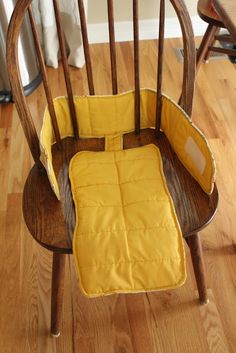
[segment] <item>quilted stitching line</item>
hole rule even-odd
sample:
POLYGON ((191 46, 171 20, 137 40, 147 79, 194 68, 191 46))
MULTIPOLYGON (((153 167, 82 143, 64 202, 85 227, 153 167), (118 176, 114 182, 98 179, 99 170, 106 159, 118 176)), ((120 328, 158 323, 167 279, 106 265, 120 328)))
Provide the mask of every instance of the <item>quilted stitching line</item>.
POLYGON ((77 207, 82 209, 86 208, 93 208, 102 207, 106 208, 111 207, 126 207, 137 204, 147 202, 164 202, 168 203, 167 202, 164 198, 156 198, 154 199, 143 200, 127 203, 122 204, 124 205, 102 205, 98 204, 90 206, 79 206, 77 207))
POLYGON ((97 234, 95 235, 102 233, 110 233, 123 232, 125 231, 130 232, 134 231, 151 230, 157 230, 158 228, 162 228, 166 229, 166 228, 170 229, 173 228, 175 229, 176 227, 172 225, 160 225, 160 224, 154 227, 137 228, 121 229, 115 229, 95 231, 85 232, 79 232, 80 236, 82 235, 97 234))
POLYGON ((80 188, 84 188, 92 186, 109 185, 123 185, 132 183, 142 181, 149 181, 156 180, 160 181, 162 179, 160 178, 143 178, 141 179, 131 179, 122 183, 121 182, 117 183, 102 183, 102 182, 90 184, 82 185, 74 187, 73 186, 73 190, 79 189, 80 188))
POLYGON ((111 263, 101 263, 101 262, 97 264, 86 266, 81 266, 82 269, 92 268, 97 267, 95 268, 104 267, 108 267, 113 266, 117 267, 121 265, 128 264, 134 264, 154 262, 159 264, 165 262, 172 262, 174 263, 179 262, 180 257, 178 256, 170 258, 167 258, 169 257, 163 258, 163 257, 151 259, 134 260, 126 261, 122 261, 111 263))
MULTIPOLYGON (((123 196, 122 191, 120 185, 120 174, 119 169, 116 158, 117 156, 117 152, 114 152, 114 162, 116 167, 118 180, 119 182, 119 188, 120 196, 123 206, 123 196)), ((122 213, 125 225, 126 231, 125 229, 124 234, 126 242, 127 252, 129 259, 131 259, 130 256, 129 246, 128 241, 128 235, 127 237, 128 231, 127 233, 126 219, 124 209, 124 207, 122 207, 122 213)), ((133 278, 132 273, 130 273, 130 277, 132 286, 133 289, 134 287, 133 278)), ((131 268, 130 269, 131 271, 131 268)))
MULTIPOLYGON (((158 162, 158 158, 156 157, 151 157, 153 158, 147 157, 139 158, 135 157, 135 158, 128 159, 128 158, 119 159, 118 158, 117 163, 122 162, 130 162, 141 161, 145 160, 146 161, 151 160, 149 161, 157 160, 158 162)), ((129 150, 122 150, 120 151, 102 151, 98 152, 86 151, 81 151, 76 153, 75 157, 81 156, 83 154, 93 154, 95 157, 96 153, 107 154, 114 154, 114 152, 124 152, 129 150)), ((113 161, 108 160, 105 162, 100 162, 100 160, 96 160, 89 162, 87 160, 83 162, 84 161, 80 161, 80 164, 92 164, 96 163, 103 164, 112 164, 115 162, 113 161)), ((138 148, 143 148, 144 146, 140 147, 135 147, 138 148)))
MULTIPOLYGON (((126 159, 123 159, 117 160, 117 163, 127 162, 144 161, 148 160, 152 161, 159 160, 156 158, 145 158, 146 157, 142 158, 126 159)), ((84 161, 80 161, 80 165, 86 164, 100 164, 98 165, 107 164, 112 164, 115 162, 111 161, 101 162, 95 159, 93 160, 91 160, 90 163, 87 160, 83 162, 84 161)), ((83 155, 81 154, 94 153, 90 151, 89 151, 81 151, 83 152, 78 152, 76 156, 83 155)), ((114 153, 116 151, 108 151, 104 153, 114 153)), ((95 153, 102 153, 104 152, 93 152, 95 153)), ((119 150, 118 152, 120 152, 119 150)))

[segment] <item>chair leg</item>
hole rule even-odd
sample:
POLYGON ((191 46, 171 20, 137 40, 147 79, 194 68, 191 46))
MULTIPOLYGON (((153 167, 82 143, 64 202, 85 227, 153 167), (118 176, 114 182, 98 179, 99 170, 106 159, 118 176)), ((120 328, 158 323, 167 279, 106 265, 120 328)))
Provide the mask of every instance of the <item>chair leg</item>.
POLYGON ((201 64, 204 59, 204 57, 206 61, 209 57, 210 52, 208 48, 210 46, 214 43, 215 39, 214 39, 216 34, 219 30, 219 27, 209 24, 201 42, 201 43, 197 52, 196 65, 197 70, 198 70, 201 64))
POLYGON ((187 238, 187 242, 189 246, 191 254, 192 262, 196 280, 199 296, 200 305, 201 304, 207 304, 209 301, 207 296, 207 292, 205 276, 205 268, 203 260, 203 253, 202 249, 201 240, 199 234, 196 234, 192 235, 187 238))
POLYGON ((51 300, 51 336, 55 337, 59 337, 60 333, 60 327, 62 312, 63 295, 64 289, 65 264, 65 254, 53 253, 52 277, 51 300))
MULTIPOLYGON (((220 29, 219 27, 215 27, 215 29, 216 30, 212 31, 211 38, 209 41, 209 46, 214 46, 214 45, 216 41, 215 36, 219 33, 220 29)), ((204 61, 207 62, 210 56, 211 52, 209 49, 208 49, 204 57, 204 61)))

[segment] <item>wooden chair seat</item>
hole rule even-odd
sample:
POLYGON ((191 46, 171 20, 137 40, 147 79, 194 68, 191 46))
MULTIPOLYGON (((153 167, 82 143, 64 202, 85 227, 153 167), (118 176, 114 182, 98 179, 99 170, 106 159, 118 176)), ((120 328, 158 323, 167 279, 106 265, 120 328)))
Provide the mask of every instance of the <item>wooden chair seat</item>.
POLYGON ((236 50, 222 47, 215 46, 216 40, 227 43, 235 44, 231 36, 227 34, 219 34, 221 28, 225 28, 225 24, 221 21, 219 16, 212 6, 212 0, 198 0, 197 9, 199 15, 202 20, 209 24, 208 25, 197 52, 196 65, 198 70, 203 61, 207 62, 210 56, 210 52, 217 52, 225 54, 232 56, 236 56, 236 50))
MULTIPOLYGON (((68 167, 70 159, 76 152, 84 150, 96 151, 100 151, 104 150, 104 139, 81 139, 77 141, 73 138, 67 138, 62 140, 63 146, 63 154, 54 146, 53 151, 53 155, 61 196, 61 202, 58 201, 53 193, 45 170, 40 170, 37 164, 32 168, 26 182, 24 190, 23 204, 24 218, 30 232, 37 241, 46 248, 52 251, 62 253, 72 253, 72 248, 71 244, 75 222, 75 215, 68 174, 68 167)), ((142 146, 152 143, 157 145, 160 149, 162 155, 164 171, 170 193, 174 202, 177 215, 184 237, 187 237, 198 232, 202 229, 210 222, 214 215, 218 204, 218 194, 216 185, 212 194, 208 195, 204 192, 199 185, 182 165, 163 133, 161 134, 160 138, 156 138, 154 130, 150 129, 141 130, 140 136, 134 133, 125 134, 124 139, 124 149, 142 146)))
POLYGON ((212 6, 212 1, 210 0, 199 0, 197 6, 198 15, 199 15, 202 20, 210 24, 212 24, 221 28, 223 28, 225 27, 219 16, 212 6))

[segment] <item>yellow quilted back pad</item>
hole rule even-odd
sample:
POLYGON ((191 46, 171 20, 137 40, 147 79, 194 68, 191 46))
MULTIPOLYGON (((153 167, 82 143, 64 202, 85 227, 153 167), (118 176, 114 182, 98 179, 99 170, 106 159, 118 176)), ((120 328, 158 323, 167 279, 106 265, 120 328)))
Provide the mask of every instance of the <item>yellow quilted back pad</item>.
MULTIPOLYGON (((209 194, 213 191, 215 176, 215 166, 214 159, 207 141, 205 137, 181 108, 167 97, 163 95, 162 100, 162 107, 161 128, 167 137, 178 157, 185 167, 197 181, 205 192, 209 194)), ((113 145, 122 147, 121 135, 128 132, 134 131, 134 92, 131 91, 113 96, 96 96, 74 97, 75 109, 79 127, 79 134, 81 138, 103 137, 108 138, 108 148, 112 148, 113 145)), ((51 147, 55 142, 55 138, 48 108, 46 108, 41 133, 41 160, 47 171, 50 183, 58 199, 60 199, 60 194, 56 176, 54 172, 51 147)), ((149 89, 141 89, 141 128, 151 128, 155 126, 156 112, 156 92, 149 89)), ((73 136, 73 131, 67 97, 59 97, 54 100, 54 105, 61 137, 73 136)))
POLYGON ((80 279, 81 288, 84 294, 90 297, 109 294, 116 292, 136 292, 158 290, 177 287, 184 283, 186 275, 185 268, 185 259, 181 232, 175 212, 172 200, 169 194, 163 174, 161 158, 159 150, 154 144, 128 150, 97 152, 78 152, 70 162, 70 176, 72 192, 76 210, 76 225, 73 240, 73 250, 80 279))

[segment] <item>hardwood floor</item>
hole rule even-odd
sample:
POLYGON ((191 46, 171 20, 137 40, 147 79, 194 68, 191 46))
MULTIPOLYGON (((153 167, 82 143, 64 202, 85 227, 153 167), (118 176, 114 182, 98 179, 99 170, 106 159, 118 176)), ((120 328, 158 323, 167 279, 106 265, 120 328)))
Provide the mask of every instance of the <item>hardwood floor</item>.
MULTIPOLYGON (((32 161, 18 118, 13 105, 0 105, 0 250, 0 352, 23 353, 83 353, 181 353, 236 353, 236 186, 236 67, 226 60, 218 60, 202 65, 198 73, 194 105, 193 120, 206 134, 214 152, 217 164, 217 180, 220 196, 219 211, 213 222, 201 233, 206 266, 210 303, 206 306, 199 306, 189 252, 187 248, 188 276, 186 284, 179 289, 165 292, 131 295, 117 295, 96 299, 87 299, 81 295, 75 273, 73 258, 68 256, 66 263, 66 287, 64 299, 62 333, 58 339, 50 339, 50 286, 52 255, 33 241, 23 221, 21 206, 22 189, 32 161)), ((181 64, 176 59, 173 48, 182 46, 178 39, 166 40, 164 92, 175 99, 180 95, 181 74, 181 64)), ((109 84, 109 50, 107 45, 93 45, 92 50, 93 62, 96 67, 94 71, 95 79, 95 88, 99 94, 112 93, 109 84)), ((141 43, 142 86, 155 87, 156 69, 156 42, 150 41, 141 43)), ((119 91, 132 89, 133 74, 130 70, 132 57, 131 43, 118 44, 119 91)), ((28 98, 38 130, 45 104, 42 87, 28 98)), ((88 89, 85 77, 85 71, 72 68, 74 93, 85 95, 88 89)), ((58 70, 48 69, 53 88, 54 96, 62 94, 64 83, 58 70)))

